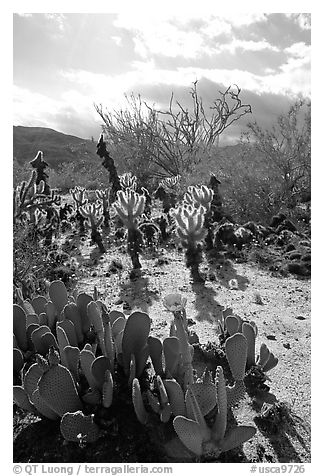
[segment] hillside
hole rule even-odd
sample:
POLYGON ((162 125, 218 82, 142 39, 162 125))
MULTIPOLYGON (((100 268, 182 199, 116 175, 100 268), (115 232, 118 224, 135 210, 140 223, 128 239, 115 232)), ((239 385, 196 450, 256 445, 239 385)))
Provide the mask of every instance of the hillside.
POLYGON ((13 156, 21 164, 28 162, 34 158, 39 150, 43 151, 45 160, 54 168, 59 164, 69 161, 79 160, 86 157, 97 160, 96 151, 96 144, 90 140, 84 139, 74 136, 58 132, 52 129, 40 127, 35 127, 13 126, 13 156))

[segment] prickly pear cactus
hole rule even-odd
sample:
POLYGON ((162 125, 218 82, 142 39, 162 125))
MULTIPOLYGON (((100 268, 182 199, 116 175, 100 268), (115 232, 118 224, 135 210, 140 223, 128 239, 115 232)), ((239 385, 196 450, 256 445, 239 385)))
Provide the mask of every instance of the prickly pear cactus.
POLYGON ((60 364, 58 353, 51 347, 48 359, 49 361, 48 365, 38 383, 40 395, 48 406, 62 417, 67 412, 76 412, 74 411, 82 410, 83 406, 78 394, 74 380, 69 370, 60 364))
POLYGON ((66 412, 63 416, 60 423, 60 429, 63 436, 65 440, 74 442, 83 443, 91 443, 96 442, 100 435, 100 428, 96 424, 93 419, 94 415, 84 415, 81 410, 74 412, 66 412))

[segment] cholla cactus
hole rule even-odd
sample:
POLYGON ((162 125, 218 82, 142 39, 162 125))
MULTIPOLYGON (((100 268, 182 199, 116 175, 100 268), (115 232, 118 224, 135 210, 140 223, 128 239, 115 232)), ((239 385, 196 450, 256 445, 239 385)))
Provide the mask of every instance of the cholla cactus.
POLYGON ((119 177, 121 187, 124 191, 128 188, 135 191, 137 187, 137 177, 128 172, 129 173, 125 173, 119 177))
POLYGON ((188 191, 184 197, 184 202, 190 204, 195 207, 203 206, 206 211, 204 221, 204 226, 207 230, 207 234, 205 238, 205 242, 207 250, 213 249, 213 242, 212 223, 213 223, 211 210, 211 206, 214 194, 213 190, 204 185, 200 186, 192 186, 188 187, 188 191))
POLYGON ((86 191, 84 188, 77 186, 73 189, 70 189, 70 193, 76 205, 77 210, 84 206, 88 203, 88 200, 86 196, 86 191))
POLYGON ((164 179, 161 180, 160 184, 164 189, 168 190, 172 190, 174 191, 179 184, 182 176, 178 175, 173 177, 168 177, 164 179))
POLYGON ((44 193, 45 187, 45 182, 41 181, 37 185, 37 172, 33 170, 28 182, 24 181, 14 189, 13 196, 13 217, 14 223, 23 216, 27 216, 32 224, 37 225, 37 214, 51 205, 60 205, 60 197, 53 192, 46 194, 44 193))
POLYGON ((213 196, 213 191, 203 184, 201 187, 196 186, 192 186, 188 187, 188 190, 184 196, 184 202, 197 208, 201 205, 205 208, 207 213, 209 211, 211 203, 213 196))
POLYGON ((110 226, 110 215, 109 210, 110 200, 109 202, 110 189, 107 189, 103 190, 96 190, 95 192, 96 196, 101 204, 103 212, 104 220, 103 222, 105 227, 108 229, 110 226))
POLYGON ((112 205, 119 218, 121 219, 123 223, 127 228, 128 251, 131 257, 133 268, 138 269, 142 267, 139 261, 139 255, 143 242, 142 235, 138 227, 138 218, 143 214, 145 206, 145 196, 139 194, 130 188, 126 188, 126 190, 117 192, 117 200, 112 205))
POLYGON ((194 282, 202 282, 203 280, 199 273, 199 265, 202 261, 201 242, 204 238, 206 234, 206 230, 204 228, 204 220, 206 209, 201 205, 197 208, 190 205, 184 205, 171 210, 170 212, 176 223, 176 232, 181 241, 183 247, 186 248, 186 266, 191 269, 191 272, 194 282))
POLYGON ((87 219, 90 224, 91 228, 91 236, 92 242, 97 244, 99 248, 101 253, 105 253, 106 251, 102 242, 102 238, 99 229, 100 226, 103 222, 104 218, 102 215, 102 209, 101 204, 95 203, 91 204, 87 204, 79 208, 80 213, 83 217, 87 219))

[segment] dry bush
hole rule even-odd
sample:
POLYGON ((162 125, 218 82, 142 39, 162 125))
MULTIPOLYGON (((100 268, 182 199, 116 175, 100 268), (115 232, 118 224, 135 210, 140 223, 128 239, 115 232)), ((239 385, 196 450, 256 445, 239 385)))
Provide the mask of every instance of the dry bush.
POLYGON ((202 151, 207 152, 218 140, 221 133, 241 117, 251 112, 251 106, 241 103, 239 87, 229 88, 224 92, 219 92, 219 98, 206 108, 198 94, 196 80, 189 92, 191 99, 191 109, 186 108, 171 95, 168 109, 163 111, 150 106, 142 99, 140 95, 127 97, 128 107, 124 110, 104 111, 102 105, 94 107, 102 119, 107 144, 113 154, 126 169, 136 175, 140 182, 147 182, 150 178, 155 177, 160 179, 169 176, 183 175, 192 172, 202 160, 203 156, 202 151))

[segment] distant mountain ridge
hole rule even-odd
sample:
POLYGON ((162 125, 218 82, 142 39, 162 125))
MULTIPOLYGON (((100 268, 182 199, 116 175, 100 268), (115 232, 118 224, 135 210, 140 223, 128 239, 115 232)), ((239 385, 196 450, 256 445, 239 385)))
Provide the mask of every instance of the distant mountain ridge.
POLYGON ((96 142, 87 139, 83 139, 75 136, 62 133, 49 128, 37 127, 13 126, 13 157, 21 164, 31 161, 40 149, 44 154, 44 160, 50 164, 54 168, 63 163, 87 158, 90 160, 98 160, 96 153, 96 142))
MULTIPOLYGON (((44 159, 49 165, 55 169, 59 164, 71 162, 76 162, 84 159, 98 162, 99 159, 96 153, 96 142, 88 139, 83 139, 75 136, 62 133, 49 128, 39 127, 13 126, 13 157, 21 164, 31 161, 37 154, 40 149, 44 154, 44 159)), ((226 157, 236 156, 241 148, 241 144, 220 146, 221 154, 226 157)))

